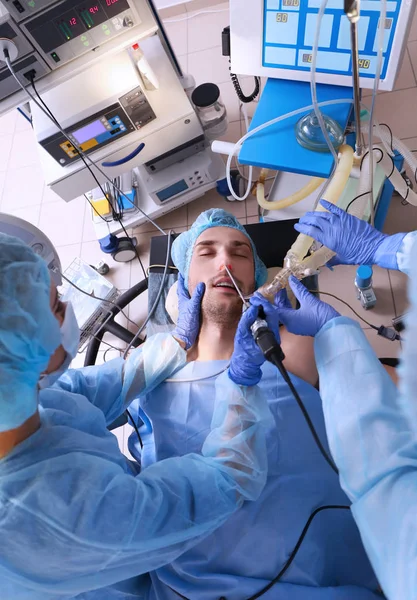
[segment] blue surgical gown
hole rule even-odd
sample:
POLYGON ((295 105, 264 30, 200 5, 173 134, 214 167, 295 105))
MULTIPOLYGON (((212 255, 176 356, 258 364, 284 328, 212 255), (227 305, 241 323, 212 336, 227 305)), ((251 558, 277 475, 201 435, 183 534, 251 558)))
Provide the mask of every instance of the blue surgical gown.
POLYGON ((359 325, 350 319, 341 317, 327 323, 315 338, 315 350, 327 432, 332 455, 340 471, 341 484, 352 501, 352 512, 357 523, 368 555, 387 598, 391 600, 417 600, 417 241, 414 233, 406 236, 402 247, 397 255, 399 269, 410 275, 409 296, 411 307, 408 314, 400 368, 400 385, 398 390, 382 367, 359 325))
MULTIPOLYGON (((258 592, 276 576, 288 559, 311 513, 323 505, 350 505, 341 488, 337 476, 330 468, 317 448, 299 408, 282 378, 275 367, 268 363, 264 367, 260 386, 267 399, 275 421, 268 431, 268 481, 258 501, 246 504, 218 530, 169 565, 152 572, 152 587, 149 591, 148 600, 177 600, 179 594, 193 600, 217 600, 222 597, 232 600, 243 600, 258 592)), ((334 510, 323 511, 314 519, 294 561, 279 583, 262 597, 266 600, 376 600, 378 585, 363 548, 357 528, 349 510, 334 510)), ((171 378, 130 407, 137 413, 141 410, 145 423, 142 428, 144 448, 141 454, 134 437, 130 438, 130 446, 145 472, 157 461, 194 452, 199 452, 209 429, 213 410, 213 395, 216 376, 226 365, 223 361, 189 363, 171 378), (204 377, 203 381, 189 382, 204 377)), ((325 446, 327 446, 320 396, 315 388, 296 377, 291 377, 325 446)))
POLYGON ((145 597, 150 578, 140 575, 169 562, 224 522, 242 503, 244 497, 258 497, 266 479, 266 459, 265 434, 260 435, 258 425, 269 411, 265 401, 265 411, 256 395, 256 388, 238 388, 227 377, 224 381, 226 402, 220 397, 216 428, 209 432, 201 456, 192 455, 155 464, 142 474, 120 453, 116 437, 105 428, 122 413, 132 397, 152 388, 185 363, 185 354, 171 336, 158 334, 133 353, 127 362, 118 359, 99 367, 68 371, 54 386, 41 392, 39 402, 41 428, 0 461, 0 600, 137 600, 145 597), (231 431, 221 429, 222 415, 236 425, 231 431), (234 418, 234 413, 242 420, 242 428, 234 418))

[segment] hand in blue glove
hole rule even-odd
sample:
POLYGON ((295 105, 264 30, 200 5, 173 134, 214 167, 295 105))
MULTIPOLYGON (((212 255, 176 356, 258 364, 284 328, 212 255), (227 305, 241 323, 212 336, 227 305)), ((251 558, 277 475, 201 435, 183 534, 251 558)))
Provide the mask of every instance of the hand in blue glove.
POLYGON ((312 336, 313 338, 326 323, 340 315, 333 307, 321 301, 309 292, 304 285, 292 275, 289 280, 290 286, 300 304, 300 308, 297 310, 292 308, 285 289, 280 291, 277 295, 274 302, 280 319, 290 333, 297 335, 312 336))
MULTIPOLYGON (((254 339, 250 328, 253 324, 258 316, 260 304, 264 307, 267 322, 269 327, 274 333, 279 344, 280 341, 279 332, 279 319, 277 309, 270 304, 267 300, 262 297, 263 302, 257 302, 257 305, 253 305, 244 312, 239 323, 235 339, 234 351, 231 360, 229 371, 229 375, 230 379, 239 385, 250 386, 256 385, 260 380, 262 376, 261 366, 265 363, 265 357, 254 339)), ((251 302, 255 300, 252 297, 251 302)))
POLYGON ((398 269, 396 254, 400 248, 403 239, 406 234, 397 234, 390 236, 383 234, 364 221, 350 215, 343 210, 326 201, 322 200, 320 204, 330 212, 307 212, 295 226, 296 230, 313 238, 325 246, 336 252, 337 256, 332 260, 330 264, 354 264, 371 265, 376 264, 382 267, 392 269, 398 269))
POLYGON ((186 351, 193 346, 197 339, 200 329, 201 304, 205 291, 205 283, 200 283, 196 286, 191 299, 184 285, 184 280, 181 273, 178 278, 178 285, 177 290, 179 313, 176 327, 171 334, 183 343, 186 351))

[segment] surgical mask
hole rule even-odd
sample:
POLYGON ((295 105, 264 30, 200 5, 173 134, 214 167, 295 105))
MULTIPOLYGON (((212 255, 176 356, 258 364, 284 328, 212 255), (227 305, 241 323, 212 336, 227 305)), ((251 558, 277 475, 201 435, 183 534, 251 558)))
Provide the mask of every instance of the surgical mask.
POLYGON ((53 385, 68 369, 70 364, 75 357, 77 353, 80 340, 80 333, 79 328, 73 308, 71 303, 67 303, 64 320, 61 326, 61 344, 66 352, 66 357, 62 365, 54 373, 42 374, 38 384, 40 389, 44 389, 53 385))

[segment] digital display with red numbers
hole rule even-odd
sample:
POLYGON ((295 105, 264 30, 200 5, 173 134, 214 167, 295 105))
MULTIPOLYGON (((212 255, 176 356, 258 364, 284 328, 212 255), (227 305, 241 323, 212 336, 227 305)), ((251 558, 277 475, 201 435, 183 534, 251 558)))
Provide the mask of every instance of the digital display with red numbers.
POLYGON ((69 41, 85 32, 85 29, 79 17, 75 11, 64 13, 61 18, 56 20, 55 22, 60 32, 63 36, 66 41, 69 41))

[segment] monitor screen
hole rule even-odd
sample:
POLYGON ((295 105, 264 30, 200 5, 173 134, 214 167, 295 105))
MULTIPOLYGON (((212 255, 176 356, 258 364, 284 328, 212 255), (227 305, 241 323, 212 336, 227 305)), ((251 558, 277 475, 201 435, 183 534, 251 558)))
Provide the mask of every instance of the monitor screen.
POLYGON ((101 134, 106 132, 107 130, 104 124, 99 120, 97 120, 85 126, 80 129, 73 132, 72 133, 76 140, 78 144, 82 144, 91 139, 101 134))

